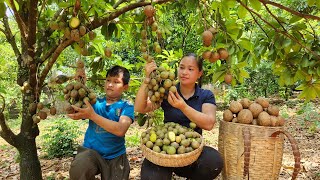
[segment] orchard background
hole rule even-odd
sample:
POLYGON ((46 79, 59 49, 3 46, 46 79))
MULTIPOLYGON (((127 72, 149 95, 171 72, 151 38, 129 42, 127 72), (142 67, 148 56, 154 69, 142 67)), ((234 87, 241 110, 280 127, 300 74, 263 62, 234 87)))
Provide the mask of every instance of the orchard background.
MULTIPOLYGON (((87 80, 86 85, 94 90, 98 97, 103 95, 103 86, 106 69, 116 64, 127 67, 132 74, 131 87, 125 96, 133 102, 135 94, 143 76, 143 67, 145 62, 153 59, 159 64, 175 70, 179 60, 185 52, 194 52, 201 56, 208 52, 212 55, 204 62, 205 72, 204 84, 215 93, 220 111, 227 107, 230 101, 246 97, 252 99, 261 96, 268 98, 281 107, 281 112, 288 120, 286 127, 298 140, 302 147, 301 151, 305 165, 301 171, 300 178, 319 179, 319 170, 312 168, 319 166, 319 146, 315 143, 319 142, 320 53, 320 24, 319 1, 280 0, 276 2, 265 0, 203 0, 173 1, 167 0, 151 1, 100 1, 72 1, 6 0, 0 2, 0 38, 1 42, 0 71, 0 136, 1 174, 2 178, 39 179, 48 177, 48 165, 57 161, 69 162, 75 147, 81 139, 82 124, 65 118, 65 104, 63 90, 67 82, 73 81, 72 77, 77 73, 76 63, 79 58, 84 61, 87 80), (40 101, 44 106, 43 111, 49 115, 37 124, 33 119, 39 114, 40 108, 30 109, 30 104, 38 104, 40 101), (228 56, 212 59, 213 54, 224 48, 228 56), (211 40, 204 38, 203 32, 213 28, 211 40), (152 16, 145 13, 145 7, 151 5, 154 9, 152 16), (55 107, 58 113, 53 116, 48 112, 50 107, 55 107), (10 156, 11 151, 16 155, 10 156)), ((139 127, 134 123, 127 138, 131 158, 140 152, 138 148, 139 127)), ((161 123, 161 111, 147 115, 156 123, 161 123)), ((215 146, 217 142, 210 133, 217 135, 218 123, 215 129, 209 132, 209 144, 215 146)), ((52 177, 67 170, 59 169, 61 162, 53 171, 52 177)), ((290 164, 283 169, 290 171, 290 164)))

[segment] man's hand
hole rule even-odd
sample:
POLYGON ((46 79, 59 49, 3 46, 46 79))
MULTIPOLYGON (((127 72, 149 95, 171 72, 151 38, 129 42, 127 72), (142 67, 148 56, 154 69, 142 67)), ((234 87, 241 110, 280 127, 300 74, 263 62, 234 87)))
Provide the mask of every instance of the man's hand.
POLYGON ((152 72, 157 69, 157 65, 156 65, 155 61, 151 61, 150 63, 146 63, 145 68, 145 73, 147 78, 149 78, 151 73, 152 72))
POLYGON ((168 98, 168 100, 169 104, 176 108, 181 110, 187 106, 187 105, 183 99, 179 94, 178 92, 172 93, 174 92, 169 91, 168 98))
POLYGON ((91 119, 95 113, 95 112, 93 108, 89 102, 87 101, 85 101, 85 103, 87 107, 85 108, 80 108, 76 106, 72 105, 73 109, 74 107, 75 113, 73 114, 68 114, 66 115, 72 119, 76 120, 83 119, 91 119))

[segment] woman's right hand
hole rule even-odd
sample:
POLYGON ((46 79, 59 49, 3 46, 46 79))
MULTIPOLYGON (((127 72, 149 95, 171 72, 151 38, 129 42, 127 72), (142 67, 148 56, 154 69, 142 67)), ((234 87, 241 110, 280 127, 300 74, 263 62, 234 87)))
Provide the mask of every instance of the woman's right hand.
POLYGON ((146 63, 145 68, 146 79, 147 78, 149 78, 151 73, 152 72, 157 69, 157 66, 154 60, 148 63, 146 63))

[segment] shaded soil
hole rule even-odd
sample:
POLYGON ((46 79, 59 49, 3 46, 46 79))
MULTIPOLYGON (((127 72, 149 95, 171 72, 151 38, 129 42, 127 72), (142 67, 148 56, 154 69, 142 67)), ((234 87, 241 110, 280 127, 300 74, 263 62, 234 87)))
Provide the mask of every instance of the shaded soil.
MULTIPOLYGON (((312 124, 304 118, 296 114, 297 110, 295 107, 288 107, 285 109, 288 116, 285 126, 285 130, 289 132, 294 137, 298 144, 301 155, 301 164, 302 168, 297 179, 312 180, 320 179, 320 133, 318 128, 310 132, 310 127, 312 124)), ((16 157, 18 157, 17 152, 14 148, 6 145, 4 141, 0 137, 0 179, 19 179, 19 166, 16 157)), ((49 160, 40 158, 44 179, 69 179, 68 171, 73 157, 58 159, 53 159, 49 160)), ((290 179, 294 166, 294 159, 292 153, 291 147, 288 141, 285 141, 283 158, 281 170, 279 177, 280 180, 290 179)), ((130 175, 130 179, 139 179, 140 169, 143 158, 144 158, 139 147, 128 147, 127 150, 131 168, 130 175)), ((204 132, 204 136, 206 145, 217 148, 219 130, 218 125, 213 130, 204 132)), ((145 128, 138 127, 137 123, 133 123, 134 128, 143 131, 145 128)), ((219 111, 216 117, 221 117, 223 112, 219 111)), ((172 179, 184 179, 174 175, 172 179)), ((319 103, 316 103, 317 111, 319 114, 319 103)), ((320 119, 312 119, 315 121, 320 121, 320 119)), ((128 131, 128 133, 137 133, 128 131)), ((41 154, 41 149, 39 149, 39 153, 41 154)), ((222 179, 221 176, 216 179, 222 179)), ((319 116, 315 117, 319 118, 319 116)))

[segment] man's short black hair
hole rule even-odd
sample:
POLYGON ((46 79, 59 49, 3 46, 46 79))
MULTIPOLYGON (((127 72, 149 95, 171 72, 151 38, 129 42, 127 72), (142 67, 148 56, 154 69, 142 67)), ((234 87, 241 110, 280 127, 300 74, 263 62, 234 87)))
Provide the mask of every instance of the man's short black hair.
POLYGON ((109 77, 114 77, 119 75, 122 71, 123 75, 123 76, 122 80, 125 86, 126 85, 129 83, 130 78, 130 74, 128 70, 124 67, 117 65, 116 65, 114 66, 107 71, 106 77, 111 76, 109 77))

